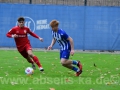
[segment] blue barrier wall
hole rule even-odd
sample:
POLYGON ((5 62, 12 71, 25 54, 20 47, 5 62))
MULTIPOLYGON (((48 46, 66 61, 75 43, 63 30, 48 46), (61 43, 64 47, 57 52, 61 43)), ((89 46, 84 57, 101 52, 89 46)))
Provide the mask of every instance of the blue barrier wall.
MULTIPOLYGON (((75 6, 49 5, 39 5, 19 4, 0 4, 0 37, 1 35, 0 43, 0 47, 15 47, 15 45, 14 40, 6 37, 6 34, 9 30, 11 28, 16 25, 17 25, 17 22, 16 21, 19 16, 24 16, 26 20, 25 26, 26 25, 27 26, 34 32, 38 35, 44 38, 44 42, 42 43, 37 39, 30 36, 29 35, 30 42, 31 40, 32 47, 37 48, 43 48, 48 46, 49 45, 50 45, 52 37, 51 34, 51 30, 49 26, 49 22, 54 19, 56 19, 60 21, 60 25, 59 27, 66 31, 74 40, 75 49, 94 50, 120 50, 120 42, 119 38, 120 30, 120 8, 118 7, 91 7, 79 6, 75 6)), ((59 48, 58 44, 56 44, 54 48, 59 48)))

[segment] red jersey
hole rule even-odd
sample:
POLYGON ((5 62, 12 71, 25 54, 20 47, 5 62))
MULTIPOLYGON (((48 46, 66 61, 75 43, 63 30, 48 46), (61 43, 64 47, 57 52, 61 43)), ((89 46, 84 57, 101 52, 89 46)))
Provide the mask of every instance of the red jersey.
POLYGON ((17 36, 18 34, 18 37, 13 39, 15 39, 16 46, 19 52, 20 50, 20 52, 23 51, 24 47, 28 44, 30 45, 30 42, 28 38, 27 34, 29 34, 34 37, 37 38, 39 38, 39 36, 38 36, 32 32, 30 30, 28 27, 22 27, 22 28, 18 26, 15 27, 14 27, 7 33, 7 37, 12 38, 12 35, 16 34, 17 36))

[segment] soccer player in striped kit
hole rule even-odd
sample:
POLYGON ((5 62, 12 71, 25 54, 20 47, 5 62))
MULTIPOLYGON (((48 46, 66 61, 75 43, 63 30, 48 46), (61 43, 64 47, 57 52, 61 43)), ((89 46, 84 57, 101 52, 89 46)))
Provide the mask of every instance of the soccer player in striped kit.
POLYGON ((74 60, 70 60, 69 58, 70 54, 73 55, 74 55, 74 48, 73 39, 69 36, 68 36, 64 30, 58 28, 59 24, 59 21, 55 20, 52 20, 50 23, 50 25, 52 29, 52 34, 53 38, 51 44, 48 48, 49 51, 51 49, 57 40, 57 42, 58 42, 61 48, 60 51, 60 57, 62 66, 63 66, 72 70, 76 72, 76 76, 79 76, 82 72, 82 63, 81 65, 80 61, 74 60), (77 67, 75 67, 76 64, 77 67))

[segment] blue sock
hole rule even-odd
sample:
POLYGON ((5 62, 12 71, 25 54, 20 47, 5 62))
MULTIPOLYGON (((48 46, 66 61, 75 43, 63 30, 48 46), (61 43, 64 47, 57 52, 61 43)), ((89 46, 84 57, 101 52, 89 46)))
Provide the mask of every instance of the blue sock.
POLYGON ((73 60, 72 64, 75 65, 79 64, 78 63, 78 61, 74 60, 73 60))
POLYGON ((78 68, 77 68, 73 66, 72 70, 76 72, 78 71, 78 68))

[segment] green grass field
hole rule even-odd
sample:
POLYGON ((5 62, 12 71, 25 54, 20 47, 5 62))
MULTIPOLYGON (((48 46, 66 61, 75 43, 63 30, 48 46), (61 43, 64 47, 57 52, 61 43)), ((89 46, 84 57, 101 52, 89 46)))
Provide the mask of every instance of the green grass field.
POLYGON ((120 55, 118 54, 113 54, 87 53, 74 53, 76 54, 72 57, 71 58, 75 60, 81 60, 81 61, 83 65, 83 72, 80 77, 76 77, 74 72, 65 68, 61 66, 59 58, 59 52, 45 52, 35 51, 34 53, 40 60, 45 70, 44 74, 43 72, 42 74, 38 69, 33 72, 35 73, 31 76, 27 76, 24 72, 25 68, 31 66, 17 51, 13 51, 1 50, 0 53, 0 90, 119 90, 120 88, 120 55))

